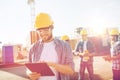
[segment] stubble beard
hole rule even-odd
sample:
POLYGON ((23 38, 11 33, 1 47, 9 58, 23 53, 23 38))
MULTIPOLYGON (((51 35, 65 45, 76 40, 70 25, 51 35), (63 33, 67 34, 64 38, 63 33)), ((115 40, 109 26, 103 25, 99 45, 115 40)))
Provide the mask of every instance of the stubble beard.
POLYGON ((48 42, 52 40, 53 38, 51 34, 50 36, 46 36, 43 40, 43 42, 48 42))

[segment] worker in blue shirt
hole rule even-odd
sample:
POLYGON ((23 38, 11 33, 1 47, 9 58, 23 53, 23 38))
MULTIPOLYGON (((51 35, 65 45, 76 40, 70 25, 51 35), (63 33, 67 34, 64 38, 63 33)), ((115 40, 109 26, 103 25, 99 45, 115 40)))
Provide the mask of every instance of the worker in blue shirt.
POLYGON ((80 56, 81 60, 80 58, 81 62, 80 60, 80 69, 79 74, 80 72, 79 76, 79 80, 85 80, 84 75, 85 75, 85 71, 86 67, 89 74, 89 80, 93 80, 93 57, 95 54, 95 48, 92 42, 88 40, 87 34, 88 36, 88 34, 86 29, 83 29, 83 31, 82 29, 80 33, 81 37, 81 41, 78 42, 75 49, 75 54, 79 56, 80 56))

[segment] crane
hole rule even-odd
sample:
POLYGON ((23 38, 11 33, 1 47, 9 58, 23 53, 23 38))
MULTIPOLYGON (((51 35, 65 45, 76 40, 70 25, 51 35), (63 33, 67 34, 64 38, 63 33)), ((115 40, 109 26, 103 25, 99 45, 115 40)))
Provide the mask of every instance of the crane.
POLYGON ((31 29, 34 29, 34 25, 35 15, 35 0, 28 0, 27 4, 28 3, 29 6, 30 4, 31 16, 31 29))
POLYGON ((31 28, 32 30, 30 32, 30 43, 32 44, 38 40, 39 38, 38 34, 37 33, 34 29, 35 16, 35 0, 28 0, 28 5, 30 5, 31 15, 31 28))

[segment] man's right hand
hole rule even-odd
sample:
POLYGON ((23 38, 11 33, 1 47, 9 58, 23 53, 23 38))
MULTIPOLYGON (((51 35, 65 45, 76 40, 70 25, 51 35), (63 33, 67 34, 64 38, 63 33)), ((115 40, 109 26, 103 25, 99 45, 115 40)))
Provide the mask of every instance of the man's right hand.
POLYGON ((40 76, 40 73, 34 72, 30 73, 28 75, 31 80, 38 80, 36 79, 40 78, 41 74, 40 76))
POLYGON ((103 59, 106 61, 111 61, 111 57, 109 56, 103 56, 103 59))

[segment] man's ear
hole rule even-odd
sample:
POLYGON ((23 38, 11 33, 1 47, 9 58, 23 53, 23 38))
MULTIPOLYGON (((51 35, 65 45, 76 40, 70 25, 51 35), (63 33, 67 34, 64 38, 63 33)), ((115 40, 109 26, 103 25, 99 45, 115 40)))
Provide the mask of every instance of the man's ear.
POLYGON ((49 26, 52 28, 50 29, 54 29, 54 26, 53 25, 49 26))

